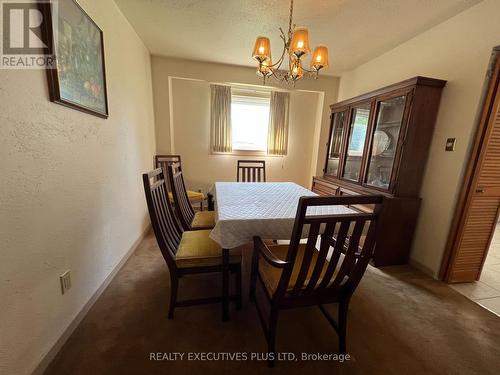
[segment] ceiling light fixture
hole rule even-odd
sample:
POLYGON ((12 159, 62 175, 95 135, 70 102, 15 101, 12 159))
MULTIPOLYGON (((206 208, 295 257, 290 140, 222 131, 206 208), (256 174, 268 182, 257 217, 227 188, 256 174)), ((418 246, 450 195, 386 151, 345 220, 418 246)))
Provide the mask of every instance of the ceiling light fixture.
POLYGON ((288 31, 286 35, 281 27, 279 28, 284 46, 281 56, 275 64, 272 63, 271 52, 271 46, 269 38, 262 36, 257 37, 252 56, 258 62, 257 75, 262 76, 265 84, 267 78, 272 76, 278 80, 294 84, 298 80, 302 79, 306 75, 312 75, 317 78, 321 69, 328 66, 328 47, 321 45, 316 47, 313 53, 310 64, 310 70, 303 67, 302 63, 302 59, 306 54, 310 52, 308 30, 304 27, 297 27, 292 23, 293 15, 293 0, 291 0, 288 31), (280 70, 285 60, 288 60, 288 70, 280 70))

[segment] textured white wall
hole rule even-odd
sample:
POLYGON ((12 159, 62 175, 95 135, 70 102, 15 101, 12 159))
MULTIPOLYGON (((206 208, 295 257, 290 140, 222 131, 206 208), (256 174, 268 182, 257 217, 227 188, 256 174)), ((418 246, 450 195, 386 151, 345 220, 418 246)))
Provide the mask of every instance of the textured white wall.
POLYGON ((449 81, 444 90, 421 192, 423 200, 411 258, 430 273, 437 275, 445 246, 465 165, 468 158, 470 146, 474 132, 475 119, 489 60, 493 47, 500 44, 500 0, 485 0, 479 4, 427 31, 386 53, 342 75, 339 93, 339 101, 379 87, 418 75, 443 79, 449 81), (444 152, 445 142, 447 137, 457 137, 457 146, 455 152, 444 152))
POLYGON ((149 53, 113 1, 80 0, 80 4, 104 31, 105 54, 110 117, 105 120, 49 102, 45 71, 0 71, 0 350, 0 374, 28 374, 32 371, 147 226, 148 221, 140 174, 151 167, 155 148, 150 59, 149 53), (71 290, 63 296, 60 291, 59 275, 71 268, 73 285, 71 290))
MULTIPOLYGON (((155 112, 157 152, 162 153, 170 153, 171 149, 170 144, 171 140, 170 133, 170 120, 172 115, 170 111, 170 96, 176 97, 169 82, 169 77, 177 77, 222 83, 235 83, 255 85, 262 85, 262 79, 256 75, 254 68, 169 58, 160 56, 152 56, 152 68, 155 112)), ((329 105, 337 101, 337 96, 339 81, 338 77, 324 76, 320 75, 317 80, 307 79, 297 82, 296 89, 307 91, 321 92, 323 100, 319 108, 315 107, 314 119, 319 118, 319 120, 311 130, 313 138, 309 171, 309 175, 321 175, 326 155, 326 141, 319 141, 327 138, 330 121, 329 117, 330 113, 329 105)), ((276 81, 270 80, 269 85, 274 86, 276 81)), ((331 58, 331 64, 335 64, 335 59, 331 58)), ((280 87, 290 88, 286 85, 280 87)))
MULTIPOLYGON (((214 155, 210 153, 210 89, 209 82, 180 79, 172 79, 171 85, 172 122, 173 126, 175 153, 182 155, 183 167, 187 187, 191 189, 207 191, 212 185, 214 181, 235 181, 237 160, 246 158, 240 155, 214 155)), ((249 159, 266 159, 266 176, 268 181, 292 181, 307 187, 311 186, 310 170, 314 138, 315 125, 321 119, 317 119, 317 108, 322 95, 313 92, 294 91, 290 93, 289 140, 288 154, 284 157, 245 157, 249 159)))

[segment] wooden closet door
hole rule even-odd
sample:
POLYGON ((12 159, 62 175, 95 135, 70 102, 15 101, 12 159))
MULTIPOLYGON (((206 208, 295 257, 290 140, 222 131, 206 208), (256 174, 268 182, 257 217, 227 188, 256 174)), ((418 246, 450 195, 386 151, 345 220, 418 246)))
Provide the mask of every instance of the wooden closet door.
POLYGON ((482 116, 484 129, 481 137, 477 141, 476 154, 477 158, 472 170, 472 178, 464 209, 455 243, 455 250, 445 279, 449 282, 464 282, 478 280, 484 263, 497 222, 500 205, 500 75, 499 69, 500 65, 500 58, 494 66, 492 83, 482 116))

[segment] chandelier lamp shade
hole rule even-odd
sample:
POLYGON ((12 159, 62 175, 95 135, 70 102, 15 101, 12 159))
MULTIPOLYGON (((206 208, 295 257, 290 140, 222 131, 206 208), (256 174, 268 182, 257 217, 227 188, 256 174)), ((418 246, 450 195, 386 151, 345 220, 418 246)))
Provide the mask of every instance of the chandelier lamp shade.
POLYGON ((271 59, 270 41, 269 38, 265 37, 259 36, 256 40, 253 53, 253 58, 257 60, 260 64, 271 59))
POLYGON ((309 37, 307 28, 303 27, 297 27, 293 30, 292 37, 290 43, 290 53, 298 59, 300 59, 304 55, 310 52, 309 45, 309 37))
POLYGON ((321 45, 316 47, 312 56, 311 63, 311 68, 315 70, 316 71, 318 71, 323 68, 328 66, 328 48, 325 46, 321 45))
POLYGON ((293 23, 293 0, 291 0, 288 32, 286 33, 280 28, 281 35, 280 36, 283 42, 283 50, 280 58, 273 65, 271 54, 271 44, 269 38, 262 36, 257 37, 255 43, 252 56, 258 63, 257 71, 257 75, 262 76, 265 84, 267 77, 273 77, 278 80, 293 84, 307 75, 312 75, 317 78, 321 69, 328 67, 328 49, 325 45, 320 45, 315 48, 311 57, 309 70, 303 67, 303 60, 306 55, 310 53, 309 33, 307 28, 303 27, 296 27, 293 23), (286 69, 285 61, 289 61, 286 69))

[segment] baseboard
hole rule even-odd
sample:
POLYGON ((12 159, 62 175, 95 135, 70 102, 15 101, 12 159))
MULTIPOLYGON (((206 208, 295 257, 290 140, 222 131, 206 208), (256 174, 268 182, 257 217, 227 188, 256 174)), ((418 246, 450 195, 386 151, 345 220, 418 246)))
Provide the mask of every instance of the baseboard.
POLYGON ((428 267, 424 265, 418 261, 415 260, 410 258, 409 263, 412 267, 418 270, 435 279, 439 279, 437 273, 432 270, 428 267))
POLYGON ((120 261, 106 278, 98 289, 93 294, 84 306, 68 326, 53 346, 44 357, 32 373, 34 375, 42 375, 57 354, 76 328, 80 323, 97 300, 129 258, 135 251, 139 245, 151 229, 151 225, 149 225, 130 248, 120 261))

